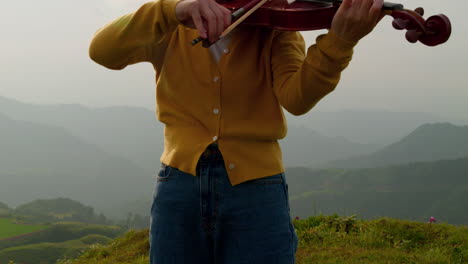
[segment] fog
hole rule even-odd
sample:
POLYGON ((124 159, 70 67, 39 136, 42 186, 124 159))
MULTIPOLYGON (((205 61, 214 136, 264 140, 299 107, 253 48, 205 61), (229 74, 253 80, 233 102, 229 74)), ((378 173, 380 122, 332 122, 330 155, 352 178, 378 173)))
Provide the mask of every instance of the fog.
MULTIPOLYGON (((144 63, 131 66, 121 71, 108 70, 92 62, 88 56, 88 45, 95 31, 100 27, 121 15, 134 11, 146 1, 138 0, 99 0, 91 1, 52 0, 48 1, 12 1, 3 3, 0 24, 1 45, 0 54, 2 61, 0 65, 0 95, 30 103, 79 104, 96 107, 115 105, 141 106, 153 110, 155 102, 155 91, 154 70, 150 64, 144 63)), ((422 5, 426 10, 426 17, 444 12, 451 20, 453 28, 452 37, 446 44, 436 47, 426 47, 420 43, 412 44, 405 40, 404 32, 393 30, 390 17, 384 18, 372 34, 361 41, 356 48, 353 60, 342 76, 342 80, 336 90, 317 105, 314 111, 330 111, 344 109, 376 109, 393 111, 426 112, 452 120, 468 120, 467 53, 468 37, 465 30, 468 26, 463 12, 468 8, 467 1, 453 0, 442 4, 436 0, 414 1, 404 0, 405 8, 412 9, 422 5)), ((323 34, 326 30, 303 32, 308 45, 312 45, 319 34, 323 34)), ((306 120, 313 112, 301 117, 306 120)))

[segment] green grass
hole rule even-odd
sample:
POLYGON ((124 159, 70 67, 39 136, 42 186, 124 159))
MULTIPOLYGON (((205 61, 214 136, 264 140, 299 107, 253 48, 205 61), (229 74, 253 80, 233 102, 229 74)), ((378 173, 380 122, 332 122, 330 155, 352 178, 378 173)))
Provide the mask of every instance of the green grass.
POLYGON ((78 239, 88 235, 93 235, 97 234, 112 238, 115 238, 122 235, 125 231, 120 227, 116 226, 98 225, 76 222, 57 222, 49 225, 49 227, 41 232, 37 232, 30 235, 12 240, 0 240, 0 251, 4 249, 26 245, 29 245, 46 242, 55 243, 78 239))
POLYGON ((62 256, 66 256, 77 257, 86 249, 90 246, 90 242, 107 244, 111 239, 104 236, 94 235, 90 235, 79 239, 55 243, 40 243, 29 245, 18 246, 0 250, 0 264, 8 263, 11 259, 18 263, 51 264, 55 263, 62 256))
MULTIPOLYGON (((433 224, 385 218, 381 218, 368 221, 356 220, 354 216, 346 217, 341 217, 337 215, 325 216, 321 215, 302 220, 294 220, 294 225, 299 238, 299 246, 296 254, 297 264, 389 264, 462 264, 467 263, 468 253, 468 226, 455 226, 441 223, 433 224)), ((59 261, 58 264, 147 264, 149 247, 148 234, 148 229, 142 230, 132 230, 107 245, 94 245, 84 252, 79 258, 59 261)))
POLYGON ((468 227, 459 227, 446 224, 432 224, 386 218, 381 218, 369 221, 356 220, 352 217, 344 218, 334 215, 314 217, 304 220, 295 220, 295 226, 299 237, 300 245, 297 255, 298 263, 303 264, 321 263, 325 264, 340 263, 359 264, 357 263, 376 264, 400 264, 404 263, 413 264, 462 264, 466 262, 468 257, 468 227))
POLYGON ((46 225, 25 225, 17 224, 13 223, 12 219, 6 218, 0 218, 0 239, 6 238, 33 232, 41 230, 48 228, 48 226, 46 225))
POLYGON ((92 245, 101 244, 107 244, 115 238, 125 233, 121 227, 115 226, 96 225, 77 222, 58 222, 52 224, 44 231, 34 233, 28 236, 11 240, 6 240, 0 241, 0 264, 5 264, 12 260, 19 264, 55 264, 56 260, 65 256, 70 257, 77 257, 86 249, 92 245))
POLYGON ((57 264, 125 264, 145 264, 149 263, 148 253, 149 251, 148 229, 141 230, 131 230, 122 236, 112 241, 106 245, 98 244, 93 244, 86 250, 83 253, 79 258, 73 259, 65 259, 57 261, 57 264))

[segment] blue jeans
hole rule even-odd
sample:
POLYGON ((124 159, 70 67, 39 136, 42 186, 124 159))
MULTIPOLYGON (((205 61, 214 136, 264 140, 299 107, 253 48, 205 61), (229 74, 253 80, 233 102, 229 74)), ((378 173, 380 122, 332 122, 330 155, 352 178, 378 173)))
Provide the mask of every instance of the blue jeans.
POLYGON ((215 151, 208 155, 202 155, 198 164, 196 177, 169 166, 163 164, 157 176, 152 202, 150 224, 150 264, 294 264, 298 241, 297 236, 291 221, 287 185, 284 173, 245 182, 235 186, 230 184, 221 154, 215 151))

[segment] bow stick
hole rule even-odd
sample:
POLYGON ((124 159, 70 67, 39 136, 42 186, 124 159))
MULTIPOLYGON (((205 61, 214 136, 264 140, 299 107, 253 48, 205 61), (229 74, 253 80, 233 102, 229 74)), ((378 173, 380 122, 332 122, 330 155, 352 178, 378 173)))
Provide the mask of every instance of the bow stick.
MULTIPOLYGON (((238 25, 248 17, 255 11, 268 1, 269 0, 252 0, 252 1, 232 13, 232 20, 235 20, 235 22, 231 24, 228 28, 225 29, 219 37, 219 40, 227 35, 238 25)), ((202 41, 203 41, 203 45, 204 47, 208 47, 213 43, 209 43, 206 39, 201 38, 203 37, 198 37, 192 41, 192 46, 193 46, 202 41)))

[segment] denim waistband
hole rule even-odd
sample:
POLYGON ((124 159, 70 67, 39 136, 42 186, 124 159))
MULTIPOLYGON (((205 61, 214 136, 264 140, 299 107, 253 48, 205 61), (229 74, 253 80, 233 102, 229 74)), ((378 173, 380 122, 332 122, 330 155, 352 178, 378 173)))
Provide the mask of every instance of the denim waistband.
POLYGON ((199 162, 221 161, 223 161, 223 157, 220 150, 219 151, 218 144, 216 143, 212 143, 207 147, 200 157, 199 162))

